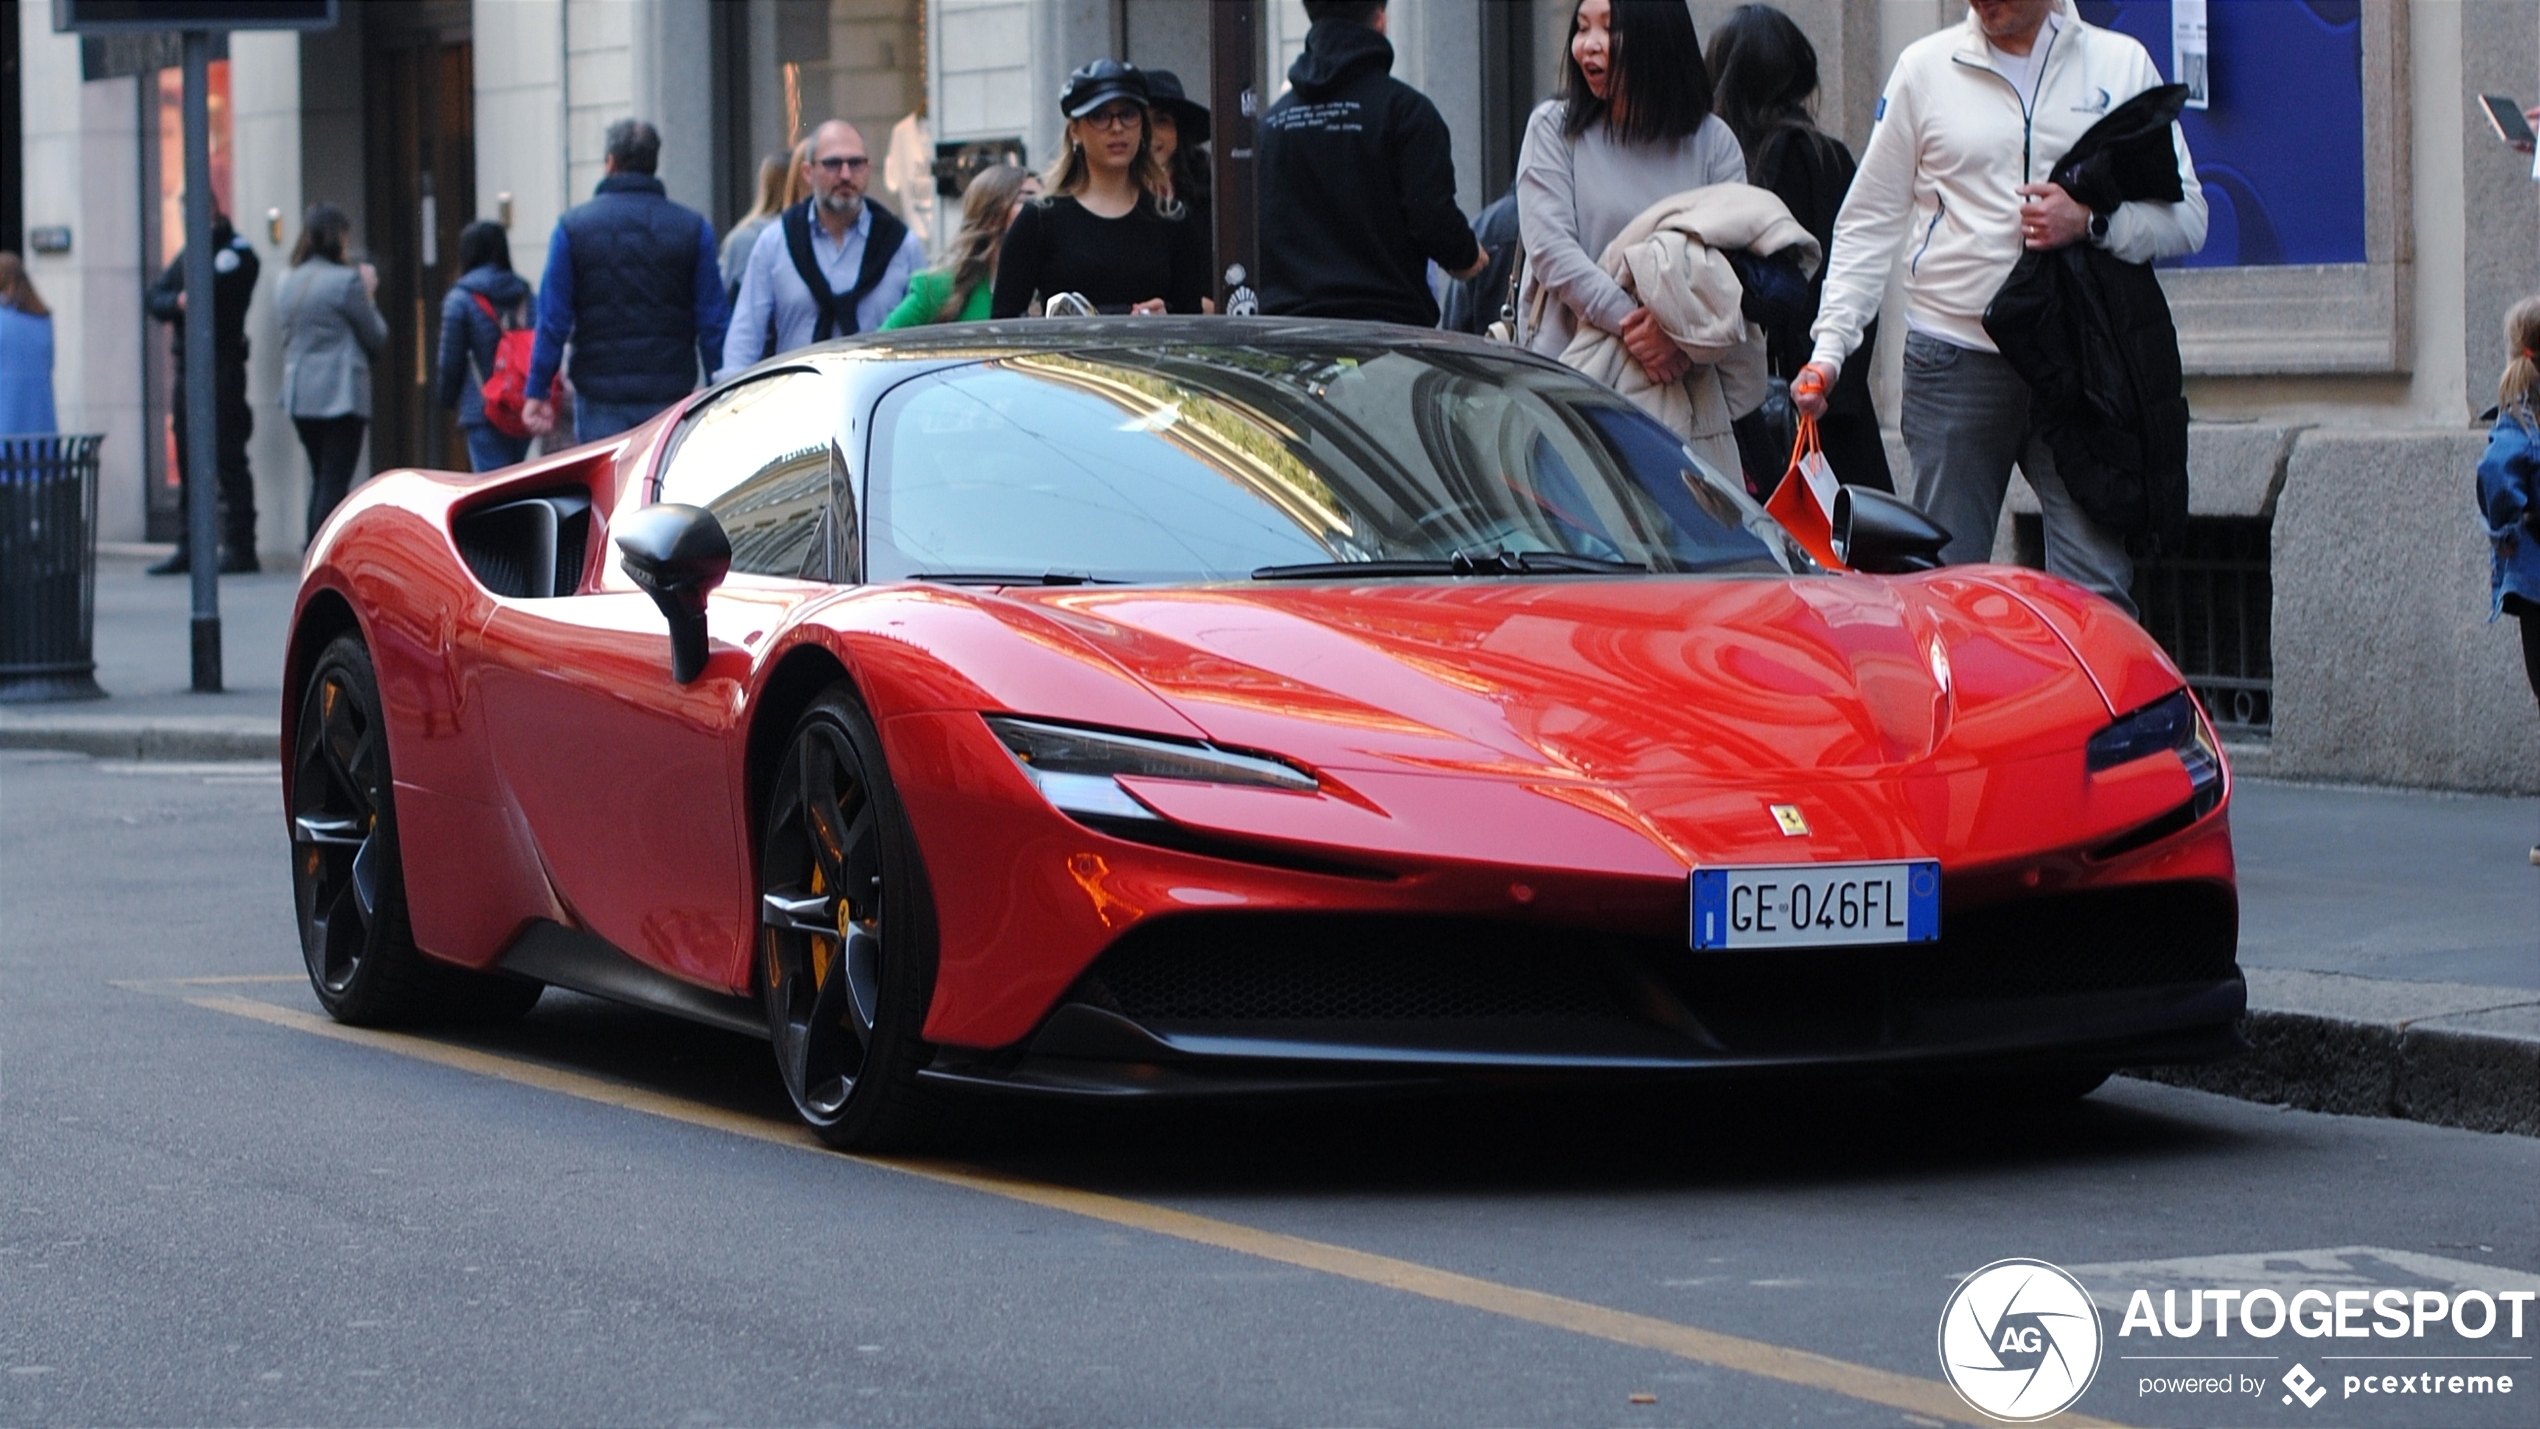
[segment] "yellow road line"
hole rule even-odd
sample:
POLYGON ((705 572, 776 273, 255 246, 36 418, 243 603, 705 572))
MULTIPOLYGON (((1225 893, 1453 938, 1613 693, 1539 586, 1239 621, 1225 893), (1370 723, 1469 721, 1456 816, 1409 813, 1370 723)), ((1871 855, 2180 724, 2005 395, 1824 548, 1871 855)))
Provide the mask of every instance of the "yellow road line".
MULTIPOLYGON (((1474 1277, 1412 1262, 1113 1196, 922 1158, 855 1156, 848 1159, 941 1183, 1552 1328, 1960 1424, 1992 1426, 1941 1382, 1474 1277)), ((185 998, 191 1005, 599 1103, 784 1146, 828 1152, 807 1129, 595 1077, 400 1033, 350 1027, 305 1011, 239 996, 185 998)), ((2108 1421, 2067 1414, 2053 1422, 2074 1429, 2117 1429, 2108 1421)))
POLYGON ((307 981, 306 973, 282 973, 275 974, 232 975, 153 979, 109 979, 109 985, 126 990, 164 996, 181 996, 177 989, 199 986, 302 983, 307 981))

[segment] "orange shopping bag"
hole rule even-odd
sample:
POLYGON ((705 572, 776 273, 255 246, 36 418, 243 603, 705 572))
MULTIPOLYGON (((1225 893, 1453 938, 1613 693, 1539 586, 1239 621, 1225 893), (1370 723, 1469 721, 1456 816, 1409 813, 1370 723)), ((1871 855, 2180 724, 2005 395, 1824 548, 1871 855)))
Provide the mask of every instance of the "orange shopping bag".
POLYGON ((1832 569, 1848 569, 1834 552, 1831 516, 1838 483, 1822 452, 1815 418, 1804 415, 1798 417, 1797 435, 1789 466, 1765 507, 1818 562, 1832 569))

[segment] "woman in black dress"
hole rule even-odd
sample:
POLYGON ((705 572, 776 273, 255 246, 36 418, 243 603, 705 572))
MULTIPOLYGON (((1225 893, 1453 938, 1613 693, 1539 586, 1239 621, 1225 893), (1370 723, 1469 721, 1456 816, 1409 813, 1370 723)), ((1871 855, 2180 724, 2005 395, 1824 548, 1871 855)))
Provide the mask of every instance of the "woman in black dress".
MULTIPOLYGON (((1794 20, 1772 6, 1748 3, 1733 11, 1713 32, 1706 58, 1714 89, 1714 111, 1731 127, 1745 153, 1749 182, 1776 193, 1798 223, 1818 239, 1821 252, 1830 252, 1834 225, 1855 172, 1855 158, 1842 142, 1816 129, 1809 107, 1819 86, 1815 50, 1794 20)), ((1840 482, 1893 491, 1893 482, 1868 384, 1869 362, 1847 363, 1818 424, 1823 451, 1840 482)), ((1809 332, 1822 297, 1823 266, 1812 280, 1805 312, 1766 335, 1772 374, 1790 380, 1807 364, 1813 348, 1809 332)), ((1875 322, 1864 334, 1863 350, 1875 347, 1875 322)))
POLYGON ((1077 294, 1102 313, 1200 313, 1208 282, 1208 234, 1171 195, 1171 184, 1151 150, 1148 121, 1150 98, 1145 76, 1133 67, 1105 58, 1074 71, 1062 99, 1068 148, 1045 177, 1046 198, 1025 206, 1005 239, 993 292, 991 317, 1022 317, 1037 296, 1045 303, 1061 294, 1077 294))

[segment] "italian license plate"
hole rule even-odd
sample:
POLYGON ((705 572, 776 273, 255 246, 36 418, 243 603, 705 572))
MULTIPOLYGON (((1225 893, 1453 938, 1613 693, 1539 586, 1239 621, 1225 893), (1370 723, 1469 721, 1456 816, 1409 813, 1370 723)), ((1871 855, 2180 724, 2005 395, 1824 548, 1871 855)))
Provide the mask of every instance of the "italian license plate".
POLYGON ((1692 874, 1690 941, 1695 950, 1900 944, 1936 941, 1939 934, 1940 880, 1937 861, 1910 861, 1751 866, 1697 867, 1692 874))

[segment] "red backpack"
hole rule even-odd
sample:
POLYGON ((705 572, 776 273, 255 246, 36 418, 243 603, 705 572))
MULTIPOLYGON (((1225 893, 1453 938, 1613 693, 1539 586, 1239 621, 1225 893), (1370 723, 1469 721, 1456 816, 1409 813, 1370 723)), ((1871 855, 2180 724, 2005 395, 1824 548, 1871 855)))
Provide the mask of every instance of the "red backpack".
POLYGON ((526 397, 526 375, 532 361, 535 335, 532 329, 507 327, 493 305, 481 294, 471 294, 482 311, 501 330, 492 371, 480 389, 486 421, 497 431, 514 438, 530 436, 523 414, 526 397))

